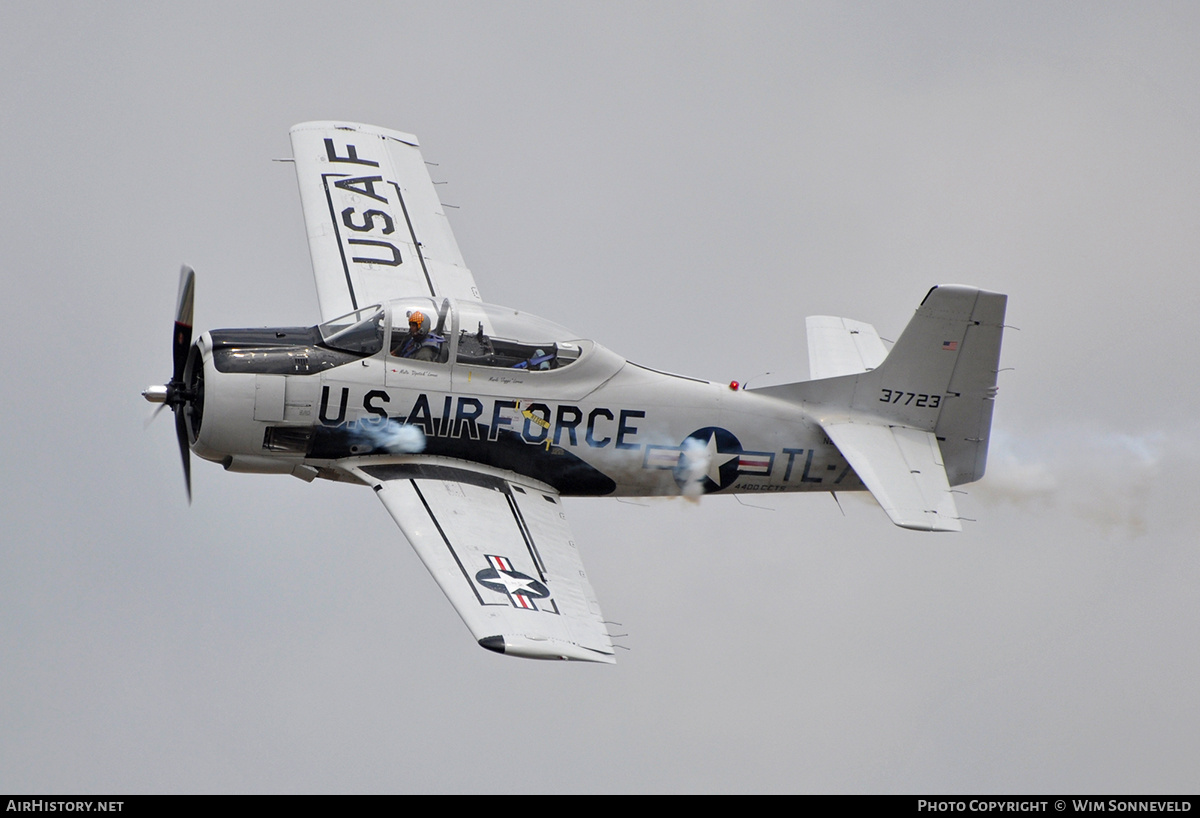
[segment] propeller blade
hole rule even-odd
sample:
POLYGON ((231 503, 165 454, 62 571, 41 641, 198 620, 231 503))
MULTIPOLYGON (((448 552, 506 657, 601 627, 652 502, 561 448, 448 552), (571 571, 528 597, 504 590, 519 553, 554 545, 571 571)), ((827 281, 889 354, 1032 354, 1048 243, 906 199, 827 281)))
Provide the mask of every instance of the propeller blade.
POLYGON ((172 380, 181 384, 191 344, 192 332, 195 279, 194 271, 188 265, 182 265, 180 273, 180 281, 175 318, 175 324, 173 338, 173 350, 174 368, 172 380))
POLYGON ((186 421, 184 414, 185 406, 174 407, 176 433, 181 455, 188 501, 190 506, 192 500, 190 467, 190 451, 186 421))
POLYGON ((185 484, 189 505, 192 501, 189 438, 185 413, 194 397, 188 390, 184 377, 192 340, 195 273, 188 265, 182 265, 180 272, 180 279, 172 340, 173 372, 171 380, 165 385, 151 386, 142 392, 143 397, 150 402, 159 404, 158 408, 146 422, 147 427, 164 407, 170 406, 174 414, 176 435, 180 451, 185 480, 185 484))
POLYGON ((151 424, 156 420, 158 416, 166 407, 166 403, 160 403, 154 411, 144 420, 143 427, 144 429, 148 429, 151 424))

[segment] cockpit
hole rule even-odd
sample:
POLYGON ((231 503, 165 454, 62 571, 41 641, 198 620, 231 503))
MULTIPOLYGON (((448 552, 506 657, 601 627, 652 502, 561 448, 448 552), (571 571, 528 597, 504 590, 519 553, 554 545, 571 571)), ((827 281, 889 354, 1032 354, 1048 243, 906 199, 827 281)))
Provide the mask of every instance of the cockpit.
POLYGON ((561 326, 533 315, 501 306, 414 297, 360 309, 320 325, 318 329, 324 346, 361 355, 375 355, 386 347, 389 356, 439 364, 454 363, 476 367, 488 367, 536 372, 557 370, 576 362, 589 344, 561 326))

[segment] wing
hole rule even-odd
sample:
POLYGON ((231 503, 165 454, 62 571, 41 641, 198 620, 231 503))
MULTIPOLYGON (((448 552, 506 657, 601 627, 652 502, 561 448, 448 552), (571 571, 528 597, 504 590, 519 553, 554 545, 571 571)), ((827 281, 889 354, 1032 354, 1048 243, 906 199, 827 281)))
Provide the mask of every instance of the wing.
POLYGON ((894 523, 905 528, 929 531, 961 531, 961 525, 935 434, 907 427, 867 423, 831 423, 823 425, 825 431, 894 523))
POLYGON ((414 136, 356 123, 310 122, 293 126, 290 134, 322 318, 327 321, 362 307, 400 297, 424 295, 480 301, 472 274, 466 268, 414 136))
POLYGON ((811 316, 806 319, 810 375, 811 380, 861 373, 875 369, 886 357, 887 353, 873 325, 844 318, 829 316, 811 316))
POLYGON ((420 464, 355 466, 349 470, 372 487, 478 642, 492 651, 529 658, 580 660, 614 664, 614 648, 601 617, 599 606, 567 523, 558 494, 545 486, 509 480, 467 467, 420 464))

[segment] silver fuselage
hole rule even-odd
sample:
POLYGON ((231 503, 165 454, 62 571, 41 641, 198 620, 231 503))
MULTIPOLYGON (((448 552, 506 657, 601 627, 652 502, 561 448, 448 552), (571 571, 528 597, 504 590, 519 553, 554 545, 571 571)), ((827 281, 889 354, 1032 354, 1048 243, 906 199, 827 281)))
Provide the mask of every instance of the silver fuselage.
MULTIPOLYGON (((445 362, 411 360, 393 355, 390 336, 377 352, 356 357, 324 348, 314 328, 207 331, 197 341, 191 366, 203 366, 203 401, 189 415, 189 431, 194 453, 234 471, 294 474, 303 478, 346 479, 348 464, 464 461, 543 482, 565 495, 618 496, 861 490, 863 483, 801 405, 730 386, 656 371, 629 362, 595 342, 574 340, 569 365, 542 370, 483 364, 461 353, 469 334, 449 332, 445 362), (383 443, 379 431, 402 426, 420 430, 421 448, 383 443)), ((390 309, 380 331, 391 332, 390 309)))

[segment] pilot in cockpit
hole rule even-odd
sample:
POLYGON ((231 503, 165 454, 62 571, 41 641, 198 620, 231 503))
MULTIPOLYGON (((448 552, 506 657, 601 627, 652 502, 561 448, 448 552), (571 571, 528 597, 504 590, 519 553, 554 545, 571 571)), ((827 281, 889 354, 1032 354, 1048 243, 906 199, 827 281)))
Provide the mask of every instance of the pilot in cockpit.
POLYGON ((442 346, 445 342, 444 338, 430 332, 429 319, 424 313, 418 310, 413 310, 408 313, 409 331, 407 336, 401 336, 400 344, 393 344, 393 354, 405 358, 422 361, 434 361, 439 359, 442 346))

